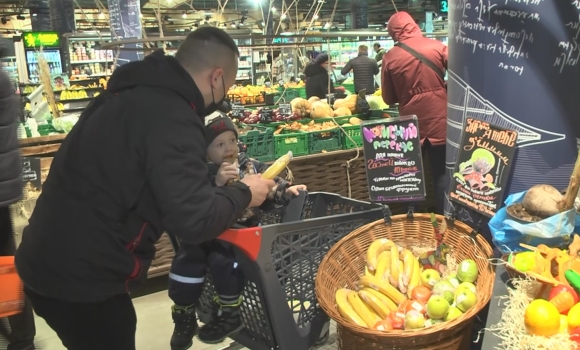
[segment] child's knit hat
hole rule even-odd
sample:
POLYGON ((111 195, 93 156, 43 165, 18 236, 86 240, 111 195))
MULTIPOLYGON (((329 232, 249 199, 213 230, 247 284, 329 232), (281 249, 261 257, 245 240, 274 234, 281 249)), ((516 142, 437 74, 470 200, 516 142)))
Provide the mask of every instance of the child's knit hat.
POLYGON ((232 131, 235 135, 237 140, 238 136, 238 132, 232 120, 228 117, 224 115, 221 115, 213 119, 208 122, 205 128, 206 132, 206 143, 208 147, 215 139, 217 137, 224 132, 228 131, 232 131))

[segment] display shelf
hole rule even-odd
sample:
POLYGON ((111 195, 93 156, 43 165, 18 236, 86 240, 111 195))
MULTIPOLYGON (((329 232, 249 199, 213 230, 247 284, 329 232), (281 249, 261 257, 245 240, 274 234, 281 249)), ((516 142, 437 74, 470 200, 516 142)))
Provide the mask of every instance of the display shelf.
POLYGON ((8 75, 12 81, 17 82, 19 79, 18 72, 18 68, 16 58, 15 56, 9 56, 11 57, 6 57, 0 58, 0 63, 1 67, 8 75))
POLYGON ((63 36, 66 42, 67 70, 73 77, 78 77, 91 76, 100 77, 113 74, 114 66, 113 68, 114 55, 113 50, 101 49, 101 43, 111 41, 110 35, 106 34, 102 35, 98 35, 84 33, 64 34, 63 36))

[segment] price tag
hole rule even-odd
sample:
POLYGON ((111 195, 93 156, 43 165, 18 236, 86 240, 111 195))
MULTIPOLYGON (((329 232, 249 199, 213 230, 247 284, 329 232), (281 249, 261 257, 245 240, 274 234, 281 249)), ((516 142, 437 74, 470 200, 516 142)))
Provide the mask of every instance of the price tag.
POLYGON ((272 122, 272 110, 269 108, 263 108, 261 111, 261 116, 260 121, 266 123, 272 122))
POLYGON ((292 115, 292 109, 291 104, 279 104, 278 109, 280 114, 284 116, 288 116, 292 115))
POLYGON ((41 183, 41 167, 39 158, 27 157, 22 157, 22 182, 26 183, 30 182, 34 188, 40 189, 42 184, 41 183))
POLYGON ((244 106, 237 104, 233 104, 232 107, 231 113, 233 118, 239 118, 244 117, 244 110, 245 110, 244 106))

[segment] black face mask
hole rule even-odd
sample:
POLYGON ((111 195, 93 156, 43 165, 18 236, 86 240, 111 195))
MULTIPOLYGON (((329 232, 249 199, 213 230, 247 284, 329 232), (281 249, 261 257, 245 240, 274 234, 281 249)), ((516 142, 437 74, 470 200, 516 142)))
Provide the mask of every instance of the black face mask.
POLYGON ((225 82, 223 77, 222 75, 223 97, 220 101, 216 102, 215 99, 213 89, 212 90, 212 102, 206 109, 206 114, 209 115, 215 112, 216 111, 220 111, 224 113, 230 112, 231 108, 228 102, 226 102, 226 97, 225 82))

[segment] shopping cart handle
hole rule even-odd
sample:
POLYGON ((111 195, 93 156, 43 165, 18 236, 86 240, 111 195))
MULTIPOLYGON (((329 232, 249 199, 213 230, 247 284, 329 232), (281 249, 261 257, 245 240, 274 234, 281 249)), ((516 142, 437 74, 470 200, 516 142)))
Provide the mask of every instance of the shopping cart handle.
POLYGON ((228 242, 234 245, 244 252, 252 261, 256 261, 260 252, 262 235, 262 229, 259 227, 249 227, 251 228, 230 229, 221 234, 218 239, 228 242))

